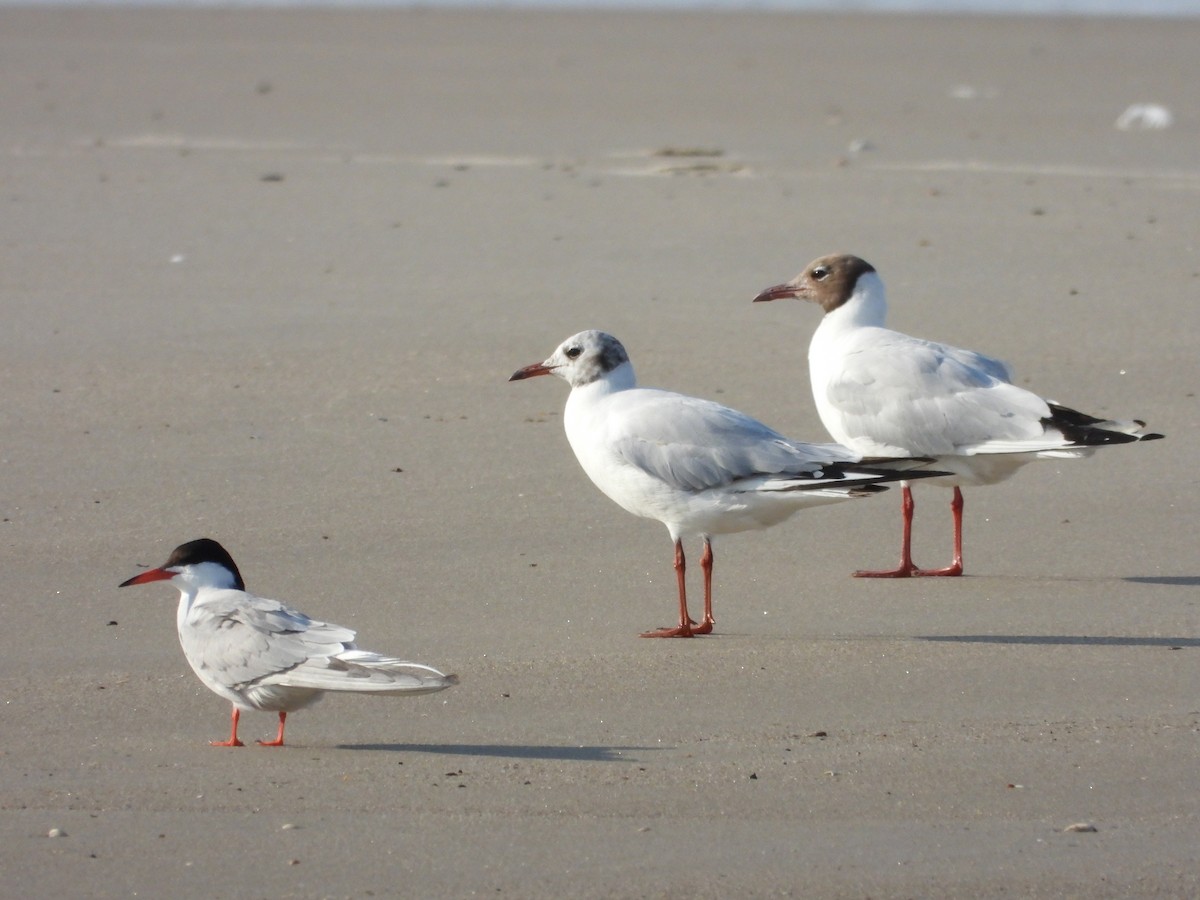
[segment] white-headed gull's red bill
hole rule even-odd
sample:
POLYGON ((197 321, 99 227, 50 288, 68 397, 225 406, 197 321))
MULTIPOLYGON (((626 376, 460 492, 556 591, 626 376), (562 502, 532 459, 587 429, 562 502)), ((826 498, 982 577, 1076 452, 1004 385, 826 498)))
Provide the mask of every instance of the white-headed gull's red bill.
POLYGON ((264 746, 282 746, 287 713, 314 704, 326 692, 347 692, 380 695, 414 695, 440 691, 457 683, 457 678, 427 666, 355 648, 353 630, 312 619, 280 602, 248 594, 236 564, 225 549, 213 539, 198 539, 178 546, 163 566, 148 570, 122 583, 120 587, 169 580, 180 592, 177 620, 178 635, 187 660, 205 686, 232 703, 231 733, 228 741, 212 741, 213 746, 241 747, 237 728, 241 711, 278 711, 278 730, 275 740, 256 742, 264 746))
POLYGON ((884 490, 883 483, 940 474, 920 471, 930 459, 877 459, 862 463, 860 455, 836 444, 813 445, 793 441, 748 416, 713 402, 658 389, 639 388, 626 350, 614 336, 590 329, 565 340, 546 361, 518 369, 510 381, 554 373, 572 386, 564 414, 565 433, 583 469, 599 489, 630 513, 664 523, 674 544, 679 606, 679 625, 644 633, 644 637, 687 637, 712 632, 712 538, 716 535, 763 528, 780 523, 802 508, 864 496, 884 490), (705 590, 705 613, 699 625, 689 617, 686 600, 683 538, 698 537, 704 542, 701 560, 705 590))
POLYGON ((1034 458, 1081 458, 1104 446, 1162 438, 1161 434, 1144 432, 1145 422, 1105 420, 1076 411, 1014 385, 1009 367, 1001 361, 970 351, 916 338, 885 328, 886 304, 884 284, 871 264, 853 255, 829 255, 811 262, 797 278, 759 293, 754 302, 793 298, 816 302, 825 314, 810 343, 809 360, 812 389, 820 417, 834 439, 862 454, 935 456, 937 467, 952 471, 953 476, 933 482, 953 488, 954 557, 950 566, 931 570, 919 569, 912 561, 911 528, 914 506, 909 485, 903 485, 902 559, 896 569, 853 573, 862 577, 957 576, 962 574, 962 486, 1001 482, 1034 458))

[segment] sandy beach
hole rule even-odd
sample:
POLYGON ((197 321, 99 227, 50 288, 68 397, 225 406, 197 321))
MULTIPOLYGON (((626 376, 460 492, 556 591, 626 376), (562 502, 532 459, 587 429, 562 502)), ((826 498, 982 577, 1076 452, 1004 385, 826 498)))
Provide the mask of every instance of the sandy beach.
MULTIPOLYGON (((1200 894, 1200 530, 1198 381, 1200 21, 730 14, 371 11, 72 10, 0 8, 0 121, 3 133, 0 521, 0 871, 9 897, 822 897, 1185 897, 1200 894), (562 433, 563 383, 506 379, 585 327, 622 338, 644 383, 720 400, 804 441, 828 440, 811 402, 805 354, 820 311, 804 303, 750 304, 752 296, 835 250, 867 257, 887 282, 895 328, 985 351, 1015 364, 1019 383, 1093 414, 1143 418, 1168 439, 1029 466, 1007 484, 966 492, 966 578, 863 582, 851 570, 894 563, 899 545, 899 493, 804 512, 778 528, 717 541, 716 635, 690 641, 639 640, 676 611, 670 540, 659 523, 631 518, 587 482, 562 433), (222 541, 254 590, 358 630, 361 644, 458 673, 454 690, 409 700, 334 697, 289 719, 287 748, 220 750, 229 706, 198 683, 178 648, 171 586, 116 586, 201 535, 222 541), (1174 114, 1166 130, 1120 130, 1114 122, 1133 103, 1160 103, 1174 114)), ((916 555, 927 566, 950 561, 949 492, 917 488, 916 555)), ((273 735, 273 715, 243 715, 245 738, 273 735)))

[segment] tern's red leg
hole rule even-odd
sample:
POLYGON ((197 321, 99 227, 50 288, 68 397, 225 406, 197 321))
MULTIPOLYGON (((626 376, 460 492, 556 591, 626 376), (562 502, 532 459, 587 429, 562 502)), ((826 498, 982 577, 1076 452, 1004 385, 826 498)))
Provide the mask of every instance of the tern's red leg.
POLYGON ((685 576, 686 566, 685 557, 681 540, 676 540, 675 545, 675 554, 674 567, 676 572, 679 602, 679 625, 674 628, 665 628, 643 633, 639 636, 657 638, 680 637, 694 637, 693 624, 687 609, 685 576))
POLYGON ((703 621, 692 630, 696 635, 708 634, 712 632, 715 621, 712 610, 712 573, 714 558, 710 541, 706 538, 700 562, 704 576, 705 600, 703 621))
POLYGON ((952 565, 941 569, 927 570, 916 569, 912 574, 920 576, 943 576, 954 577, 961 576, 963 572, 962 533, 962 519, 964 503, 960 488, 955 486, 951 506, 954 524, 954 555, 952 565))
POLYGON ((911 535, 912 523, 915 507, 910 487, 907 482, 902 482, 902 507, 903 521, 901 558, 899 566, 895 569, 878 571, 862 570, 853 573, 854 577, 879 578, 907 578, 917 574, 921 574, 912 561, 911 546, 911 535))
POLYGON ((284 746, 284 731, 286 718, 287 714, 285 710, 278 713, 279 721, 278 731, 276 739, 272 741, 265 741, 259 740, 255 742, 261 746, 270 747, 284 746))
POLYGON ((237 736, 238 725, 240 717, 240 712, 236 706, 232 708, 231 721, 231 732, 230 739, 224 742, 218 741, 211 741, 209 745, 220 747, 239 747, 244 746, 237 736))

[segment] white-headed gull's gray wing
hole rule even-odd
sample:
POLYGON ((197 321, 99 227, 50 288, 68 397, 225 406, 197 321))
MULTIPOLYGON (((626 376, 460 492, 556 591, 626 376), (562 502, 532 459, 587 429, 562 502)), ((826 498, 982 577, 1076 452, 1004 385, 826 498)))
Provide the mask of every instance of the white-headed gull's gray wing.
POLYGON ((808 445, 790 440, 757 420, 711 401, 653 389, 632 389, 608 398, 606 442, 621 460, 680 490, 696 491, 725 486, 741 479, 764 475, 792 475, 811 478, 833 463, 854 461, 859 457, 840 445, 808 445))

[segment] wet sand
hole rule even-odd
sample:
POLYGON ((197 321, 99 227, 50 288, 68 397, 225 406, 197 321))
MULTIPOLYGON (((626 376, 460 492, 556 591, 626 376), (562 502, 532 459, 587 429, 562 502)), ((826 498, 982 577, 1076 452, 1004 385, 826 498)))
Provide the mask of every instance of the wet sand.
MULTIPOLYGON (((0 633, 0 868, 12 896, 111 897, 809 897, 1190 896, 1200 891, 1198 474, 1198 22, 755 15, 0 9, 0 119, 3 123, 1 514, 5 626, 0 633), (854 581, 853 568, 892 564, 898 549, 898 493, 803 513, 781 527, 716 543, 716 635, 688 642, 637 639, 675 612, 670 542, 660 524, 632 519, 588 483, 562 435, 563 383, 505 381, 576 330, 601 327, 625 341, 643 383, 718 399, 803 440, 826 440, 810 397, 804 353, 819 311, 803 304, 750 305, 754 294, 833 250, 870 259, 888 284, 895 327, 986 351, 1014 363, 1019 382, 1094 414, 1143 417, 1168 440, 1028 467, 1006 485, 966 492, 966 578, 892 582, 854 581), (229 710, 191 675, 176 642, 170 586, 116 590, 116 584, 199 535, 225 543, 254 591, 359 630, 361 644, 458 672, 460 687, 409 701, 335 697, 290 719, 286 749, 216 750, 229 710), (1122 132, 1113 123, 1138 101, 1172 109, 1170 129, 1122 132)), ((948 492, 917 489, 916 558, 928 566, 949 562, 948 492)), ((243 716, 244 737, 271 735, 273 715, 243 716)))

